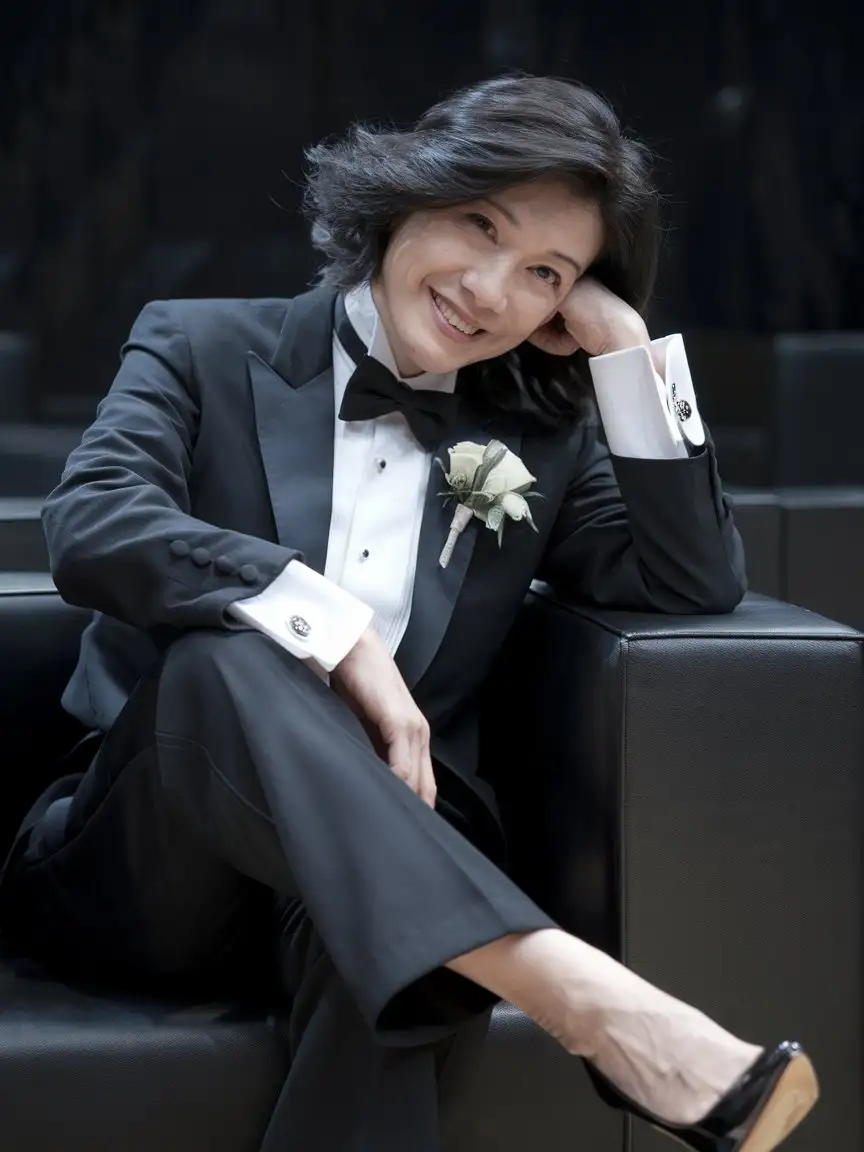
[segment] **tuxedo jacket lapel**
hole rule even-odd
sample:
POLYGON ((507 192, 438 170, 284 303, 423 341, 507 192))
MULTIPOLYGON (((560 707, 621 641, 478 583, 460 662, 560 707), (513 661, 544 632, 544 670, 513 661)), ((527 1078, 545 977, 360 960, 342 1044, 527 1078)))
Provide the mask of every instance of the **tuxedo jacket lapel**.
POLYGON ((291 302, 272 357, 268 361, 251 352, 247 355, 258 439, 279 543, 302 551, 309 566, 324 573, 331 516, 335 406, 332 361, 333 312, 336 293, 323 288, 306 294, 291 302))
MULTIPOLYGON (((336 293, 322 288, 292 301, 272 357, 267 361, 252 351, 247 356, 259 443, 279 543, 301 550, 309 566, 324 573, 331 521, 335 408, 332 356, 333 315, 336 293)), ((446 481, 439 465, 432 463, 419 539, 412 607, 408 625, 395 659, 409 687, 413 688, 425 673, 442 642, 468 571, 479 534, 489 530, 476 518, 464 529, 447 569, 440 568, 439 557, 449 532, 455 505, 443 503, 446 481)), ((463 400, 456 426, 433 454, 447 465, 449 447, 462 440, 485 443, 494 438, 503 441, 515 454, 521 453, 521 432, 507 417, 478 411, 463 400)))
MULTIPOLYGON (((452 557, 446 569, 440 568, 439 557, 448 536, 455 506, 452 501, 445 505, 443 494, 447 492, 447 484, 441 468, 433 462, 426 494, 425 506, 419 541, 411 614, 406 631, 395 657, 396 662, 409 688, 413 688, 425 673, 442 642, 468 571, 479 534, 488 530, 478 518, 473 518, 458 540, 452 557)), ((449 459, 447 449, 460 441, 472 441, 483 444, 496 438, 518 455, 521 450, 521 433, 506 417, 478 412, 463 402, 457 425, 434 453, 446 468, 449 459)))

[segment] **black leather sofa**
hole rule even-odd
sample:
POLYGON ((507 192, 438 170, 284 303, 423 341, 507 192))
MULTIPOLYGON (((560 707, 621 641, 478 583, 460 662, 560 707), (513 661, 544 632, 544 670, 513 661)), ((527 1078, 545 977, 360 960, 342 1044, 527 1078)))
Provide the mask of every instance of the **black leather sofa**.
MULTIPOLYGON (((755 1041, 797 1036, 813 1051, 823 1079, 823 1104, 788 1145, 791 1152, 861 1147, 861 1006, 862 638, 854 631, 776 601, 752 598, 729 618, 674 618, 603 612, 561 606, 539 590, 530 596, 489 692, 483 754, 497 767, 504 810, 512 829, 514 867, 522 883, 567 927, 622 957, 645 976, 694 1001, 755 1041)), ((287 1063, 278 1020, 263 1010, 228 1004, 172 1004, 60 985, 23 957, 0 956, 0 1147, 7 1152, 255 1152, 287 1063)), ((467 1081, 444 1142, 448 1152, 541 1149, 545 1152, 647 1152, 667 1146, 646 1126, 631 1127, 596 1101, 580 1065, 512 1009, 500 1007, 482 1060, 467 1081)), ((0 720, 3 740, 0 836, 4 843, 76 734, 58 706, 86 614, 61 604, 46 576, 0 576, 0 720)))

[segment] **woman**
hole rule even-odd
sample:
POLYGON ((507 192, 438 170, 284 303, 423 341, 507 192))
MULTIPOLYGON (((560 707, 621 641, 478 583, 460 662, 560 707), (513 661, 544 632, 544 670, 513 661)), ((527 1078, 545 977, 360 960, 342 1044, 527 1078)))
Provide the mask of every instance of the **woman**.
POLYGON ((816 1076, 798 1044, 765 1049, 746 1043, 554 925, 501 871, 502 842, 493 799, 477 776, 475 696, 534 576, 593 602, 674 612, 731 611, 744 593, 742 552, 696 407, 680 337, 651 342, 641 314, 652 287, 660 227, 647 157, 596 95, 565 81, 522 77, 490 81, 445 99, 408 132, 356 131, 312 151, 307 203, 325 262, 322 288, 292 301, 178 301, 147 306, 133 329, 117 379, 44 509, 54 579, 66 600, 97 610, 63 703, 93 731, 100 750, 85 773, 54 785, 25 821, 5 874, 6 925, 22 945, 77 973, 207 985, 261 976, 273 893, 282 911, 282 984, 291 996, 293 1064, 264 1147, 434 1149, 439 1074, 502 996, 588 1062, 603 1098, 650 1120, 699 1152, 770 1152, 816 1103, 816 1076), (586 402, 590 370, 615 469, 586 402))

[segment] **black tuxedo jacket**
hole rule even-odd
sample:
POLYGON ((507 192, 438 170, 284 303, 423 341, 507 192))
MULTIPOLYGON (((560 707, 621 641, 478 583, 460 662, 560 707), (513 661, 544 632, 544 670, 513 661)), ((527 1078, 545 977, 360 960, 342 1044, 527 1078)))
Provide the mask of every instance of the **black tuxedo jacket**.
MULTIPOLYGON (((147 305, 133 327, 116 380, 43 510, 54 581, 65 600, 97 611, 82 641, 80 661, 63 700, 66 708, 92 728, 108 730, 145 667, 184 629, 240 627, 225 611, 232 602, 262 591, 294 557, 323 572, 331 517, 334 403, 332 368, 333 291, 319 289, 292 300, 177 301, 147 305)), ((531 502, 538 532, 510 523, 499 550, 496 535, 477 521, 465 531, 446 570, 437 564, 452 516, 440 497, 442 474, 433 467, 420 537, 412 615, 395 659, 433 731, 433 754, 482 796, 477 770, 475 699, 535 577, 549 583, 562 595, 606 605, 680 613, 730 611, 744 593, 743 551, 718 479, 712 445, 695 457, 673 461, 613 460, 598 439, 597 420, 587 419, 574 428, 542 430, 465 398, 460 425, 436 453, 446 460, 446 448, 459 440, 501 440, 523 459, 544 499, 531 502)))

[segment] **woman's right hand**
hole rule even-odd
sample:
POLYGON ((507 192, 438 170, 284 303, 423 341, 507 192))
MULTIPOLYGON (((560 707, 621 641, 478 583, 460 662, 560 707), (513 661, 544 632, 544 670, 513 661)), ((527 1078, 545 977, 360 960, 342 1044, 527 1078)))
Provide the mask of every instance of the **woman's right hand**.
POLYGON ((434 808, 437 790, 431 758, 429 725, 410 693, 395 662, 375 629, 370 625, 351 650, 330 674, 330 684, 364 722, 379 751, 390 767, 425 803, 434 808))

